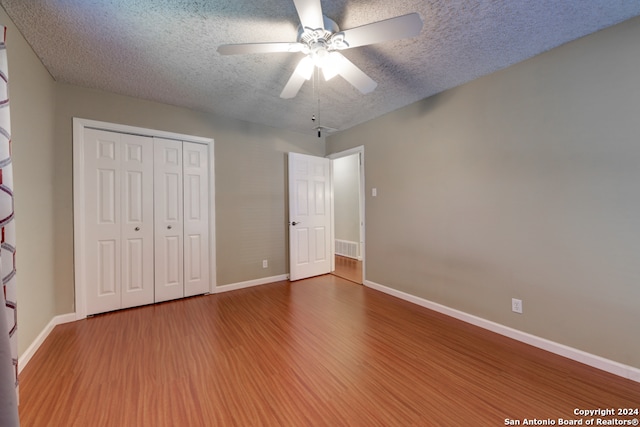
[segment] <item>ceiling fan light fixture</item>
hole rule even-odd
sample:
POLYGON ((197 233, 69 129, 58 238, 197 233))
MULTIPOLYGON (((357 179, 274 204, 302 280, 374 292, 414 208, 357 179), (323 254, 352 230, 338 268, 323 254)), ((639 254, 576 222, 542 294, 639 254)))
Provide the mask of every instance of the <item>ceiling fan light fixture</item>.
POLYGON ((328 81, 334 77, 339 74, 340 66, 340 61, 341 55, 336 52, 329 52, 325 60, 322 68, 323 74, 325 81, 328 81))
POLYGON ((306 80, 310 80, 312 76, 314 68, 314 63, 313 59, 309 56, 304 56, 301 60, 295 70, 295 72, 306 80))
POLYGON ((323 74, 325 81, 329 81, 330 80, 337 75, 337 71, 332 67, 326 66, 322 68, 323 74))
POLYGON ((313 61, 314 65, 319 68, 323 68, 328 58, 329 54, 326 43, 322 40, 319 40, 310 45, 310 52, 309 54, 313 61))

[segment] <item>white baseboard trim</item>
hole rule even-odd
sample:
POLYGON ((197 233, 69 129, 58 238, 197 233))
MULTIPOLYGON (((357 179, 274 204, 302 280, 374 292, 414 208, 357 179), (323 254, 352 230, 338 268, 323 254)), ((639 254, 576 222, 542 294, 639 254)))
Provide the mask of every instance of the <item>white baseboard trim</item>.
POLYGON ((66 323, 76 321, 76 313, 69 313, 67 314, 55 316, 45 327, 31 344, 19 358, 18 365, 19 374, 25 366, 26 366, 38 349, 43 343, 55 326, 66 323))
POLYGON ((364 284, 368 287, 454 318, 544 350, 593 367, 640 383, 640 369, 595 355, 552 341, 491 321, 415 296, 365 279, 364 284))
POLYGON ((214 293, 219 293, 231 291, 245 288, 287 280, 289 279, 288 273, 283 275, 262 278, 248 281, 231 284, 224 285, 216 287, 214 293))

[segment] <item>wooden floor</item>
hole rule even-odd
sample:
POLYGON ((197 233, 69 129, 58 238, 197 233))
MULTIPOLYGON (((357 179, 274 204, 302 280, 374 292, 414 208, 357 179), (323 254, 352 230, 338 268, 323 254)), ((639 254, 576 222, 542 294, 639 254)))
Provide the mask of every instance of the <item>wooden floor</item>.
MULTIPOLYGON (((574 409, 640 408, 640 384, 599 371, 455 320, 331 275, 295 282, 283 282, 112 313, 56 327, 21 373, 21 426, 261 426, 505 426, 506 420, 541 419, 587 419, 574 415, 574 409)), ((604 417, 630 420, 636 417, 604 417)))
POLYGON ((335 269, 333 274, 337 276, 351 281, 359 284, 363 284, 362 261, 355 259, 337 255, 335 257, 335 269))

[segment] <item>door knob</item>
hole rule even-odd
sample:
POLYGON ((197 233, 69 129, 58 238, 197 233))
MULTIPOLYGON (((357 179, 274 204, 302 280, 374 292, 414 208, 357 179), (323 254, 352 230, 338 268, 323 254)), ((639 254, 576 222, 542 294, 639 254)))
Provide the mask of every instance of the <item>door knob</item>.
POLYGON ((139 231, 140 229, 140 228, 138 225, 136 228, 135 226, 135 231, 139 231))
POLYGON ((167 229, 172 229, 172 227, 173 226, 169 225, 168 224, 167 229))
POLYGON ((291 224, 293 226, 297 226, 295 225, 302 223, 300 222, 293 221, 291 224))

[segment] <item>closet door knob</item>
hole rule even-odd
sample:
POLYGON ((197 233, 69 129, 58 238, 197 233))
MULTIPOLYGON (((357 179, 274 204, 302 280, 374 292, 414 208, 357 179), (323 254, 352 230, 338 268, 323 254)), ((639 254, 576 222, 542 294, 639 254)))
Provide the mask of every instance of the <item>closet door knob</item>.
POLYGON ((172 227, 173 226, 169 225, 168 224, 167 229, 172 229, 172 227))
POLYGON ((140 229, 140 228, 138 225, 136 228, 135 226, 135 231, 139 231, 140 229))

